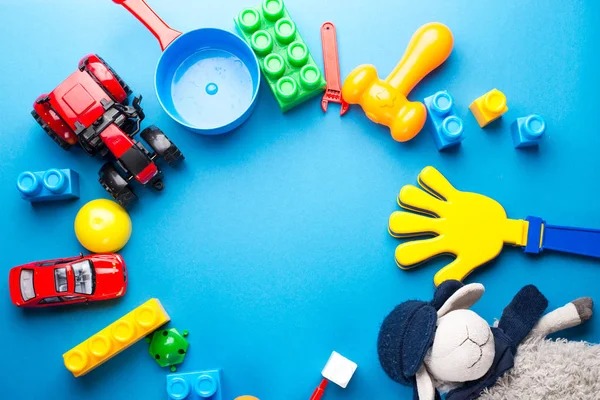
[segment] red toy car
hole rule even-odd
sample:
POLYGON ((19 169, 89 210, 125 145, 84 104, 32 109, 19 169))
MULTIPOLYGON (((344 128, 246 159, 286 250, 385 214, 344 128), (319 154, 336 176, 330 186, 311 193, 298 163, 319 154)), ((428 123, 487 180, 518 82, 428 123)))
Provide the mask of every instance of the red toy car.
POLYGON ((105 300, 121 297, 125 294, 127 286, 127 272, 123 258, 117 254, 94 254, 87 256, 80 255, 75 257, 35 262, 15 267, 10 270, 9 277, 9 284, 11 299, 16 306, 23 307, 40 307, 105 300))
POLYGON ((36 99, 32 115, 52 139, 65 150, 78 143, 88 155, 112 156, 113 162, 108 162, 101 168, 99 181, 115 200, 125 207, 138 199, 129 184, 134 179, 144 185, 150 184, 157 191, 163 190, 162 173, 154 162, 157 157, 163 157, 168 164, 174 166, 185 157, 161 130, 154 126, 144 129, 140 135, 154 151, 150 152, 140 143, 132 138, 138 133, 144 114, 140 105, 142 97, 134 97, 132 106, 128 106, 128 97, 132 92, 128 85, 97 55, 88 55, 80 61, 79 68, 49 94, 43 94, 36 99))

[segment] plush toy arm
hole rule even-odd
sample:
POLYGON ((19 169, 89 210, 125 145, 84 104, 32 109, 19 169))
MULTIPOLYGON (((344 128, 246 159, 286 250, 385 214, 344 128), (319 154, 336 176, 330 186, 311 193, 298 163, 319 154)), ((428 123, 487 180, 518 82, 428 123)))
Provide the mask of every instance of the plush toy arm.
POLYGON ((562 307, 554 310, 541 318, 528 337, 528 338, 537 337, 546 337, 546 336, 564 329, 576 326, 590 319, 592 315, 593 301, 590 297, 584 297, 573 301, 562 307))
POLYGON ((544 313, 548 305, 548 301, 538 289, 532 285, 527 285, 520 290, 515 296, 511 302, 504 310, 501 318, 498 324, 498 328, 504 332, 510 341, 510 345, 514 354, 520 342, 532 331, 544 313))

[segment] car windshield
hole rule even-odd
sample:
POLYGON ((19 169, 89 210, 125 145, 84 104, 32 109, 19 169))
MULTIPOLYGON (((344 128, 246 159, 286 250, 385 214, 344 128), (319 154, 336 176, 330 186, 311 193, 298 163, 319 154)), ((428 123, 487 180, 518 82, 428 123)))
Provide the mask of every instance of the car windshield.
POLYGON ((20 276, 20 284, 21 294, 24 301, 28 301, 36 297, 35 293, 33 281, 33 270, 27 269, 22 269, 20 276))
POLYGON ((66 268, 57 268, 54 270, 55 286, 56 292, 66 292, 68 289, 67 279, 66 268))
POLYGON ((89 260, 85 260, 72 264, 73 275, 74 277, 75 285, 74 292, 82 294, 93 294, 95 287, 95 272, 90 261, 89 260))

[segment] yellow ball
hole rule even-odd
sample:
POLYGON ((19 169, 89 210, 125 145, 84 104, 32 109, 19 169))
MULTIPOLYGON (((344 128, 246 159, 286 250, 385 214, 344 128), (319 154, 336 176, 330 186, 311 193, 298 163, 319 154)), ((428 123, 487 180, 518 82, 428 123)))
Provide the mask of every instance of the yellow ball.
POLYGON ((76 216, 74 226, 75 234, 81 245, 91 252, 100 253, 116 252, 124 247, 130 238, 132 230, 132 225, 130 217, 125 210, 116 202, 104 199, 98 199, 89 202, 82 207, 76 216))

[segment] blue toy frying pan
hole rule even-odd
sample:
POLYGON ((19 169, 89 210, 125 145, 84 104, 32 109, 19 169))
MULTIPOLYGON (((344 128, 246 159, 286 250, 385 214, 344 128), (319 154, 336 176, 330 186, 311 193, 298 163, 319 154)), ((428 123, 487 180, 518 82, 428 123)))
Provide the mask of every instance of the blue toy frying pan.
POLYGON ((225 30, 210 28, 197 29, 183 34, 170 28, 143 0, 113 0, 116 4, 121 4, 148 28, 158 40, 163 51, 156 68, 155 79, 156 94, 161 105, 169 116, 187 129, 200 134, 213 135, 225 133, 241 125, 249 116, 253 110, 260 83, 260 72, 257 59, 250 47, 238 36, 225 30))

